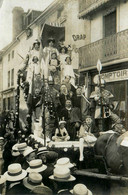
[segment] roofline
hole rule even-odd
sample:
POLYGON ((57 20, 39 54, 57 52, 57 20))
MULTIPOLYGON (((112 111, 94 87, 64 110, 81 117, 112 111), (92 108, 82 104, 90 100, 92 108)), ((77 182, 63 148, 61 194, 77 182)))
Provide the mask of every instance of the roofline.
MULTIPOLYGON (((57 10, 56 4, 60 5, 60 3, 64 0, 56 0, 52 2, 42 13, 42 14, 37 17, 31 24, 27 26, 27 28, 30 27, 36 23, 36 25, 38 21, 40 22, 38 24, 42 23, 40 21, 41 20, 42 22, 42 18, 46 19, 45 18, 47 15, 49 11, 51 14, 51 9, 53 9, 53 12, 56 8, 57 10)), ((19 38, 23 35, 26 30, 26 29, 22 31, 16 38, 16 39, 2 49, 1 50, 1 51, 4 50, 5 47, 5 51, 3 51, 0 55, 3 56, 15 43, 19 42, 19 38), (6 48, 7 46, 7 50, 6 48)))

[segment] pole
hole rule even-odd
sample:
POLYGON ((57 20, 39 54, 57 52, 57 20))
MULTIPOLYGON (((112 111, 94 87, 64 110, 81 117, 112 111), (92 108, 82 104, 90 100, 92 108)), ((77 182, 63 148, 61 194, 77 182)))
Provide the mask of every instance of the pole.
POLYGON ((98 58, 97 65, 97 69, 99 74, 98 75, 99 81, 99 85, 100 99, 101 113, 100 112, 101 126, 101 131, 103 131, 103 117, 104 119, 103 112, 103 100, 102 93, 101 80, 101 74, 100 73, 102 69, 102 65, 100 60, 98 58))
MULTIPOLYGON (((45 122, 45 106, 46 108, 45 102, 45 98, 44 100, 43 107, 42 120, 42 125, 44 137, 44 146, 46 146, 46 135, 45 122)), ((45 92, 45 88, 44 75, 43 76, 43 87, 42 96, 45 92)))
POLYGON ((45 104, 44 102, 43 111, 42 120, 43 124, 42 127, 43 125, 43 129, 44 139, 44 146, 46 146, 46 137, 45 124, 45 104))

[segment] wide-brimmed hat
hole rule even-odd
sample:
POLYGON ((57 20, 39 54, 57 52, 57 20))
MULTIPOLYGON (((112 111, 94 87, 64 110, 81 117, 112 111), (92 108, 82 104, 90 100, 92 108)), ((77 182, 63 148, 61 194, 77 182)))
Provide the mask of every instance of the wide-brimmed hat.
POLYGON ((27 173, 25 169, 24 171, 19 163, 14 163, 8 166, 8 171, 4 174, 8 182, 9 181, 17 181, 21 180, 26 177, 27 173))
POLYGON ((92 195, 92 192, 88 189, 87 188, 84 184, 76 184, 72 190, 70 192, 74 195, 92 195))
POLYGON ((4 175, 0 175, 0 185, 6 182, 6 177, 4 175))
POLYGON ((32 192, 32 193, 36 194, 40 195, 38 194, 45 195, 53 195, 53 193, 51 189, 49 187, 45 186, 41 185, 43 186, 38 186, 33 189, 32 192))
POLYGON ((37 156, 41 154, 44 154, 49 152, 47 149, 47 147, 40 147, 37 152, 37 156))
POLYGON ((65 45, 61 45, 59 49, 60 54, 63 48, 64 50, 65 48, 65 53, 67 53, 68 49, 65 45))
POLYGON ((17 150, 12 150, 11 155, 12 153, 12 156, 16 157, 20 155, 20 152, 17 150))
POLYGON ((24 178, 23 183, 26 188, 27 186, 27 188, 32 190, 33 189, 37 186, 44 185, 42 182, 42 175, 38 173, 34 172, 30 173, 29 173, 28 177, 24 178))
POLYGON ((33 43, 33 45, 38 44, 40 45, 40 42, 37 38, 33 43))
POLYGON ((66 124, 66 121, 62 120, 60 122, 59 120, 59 125, 62 124, 66 124))
POLYGON ((15 157, 20 155, 20 151, 19 153, 16 143, 15 145, 13 145, 11 153, 13 157, 14 156, 15 157))
POLYGON ((29 166, 26 171, 30 173, 31 172, 40 172, 44 171, 47 167, 45 164, 44 166, 41 159, 36 159, 34 160, 33 160, 29 162, 29 166))
POLYGON ((70 164, 70 159, 66 157, 58 159, 56 165, 55 163, 55 167, 66 168, 71 168, 75 166, 71 163, 70 164))
POLYGON ((65 182, 74 181, 76 178, 70 174, 70 169, 65 167, 65 168, 62 169, 62 167, 58 167, 54 169, 53 172, 53 176, 52 174, 49 178, 53 180, 61 182, 65 182))
POLYGON ((49 38, 48 39, 48 43, 52 41, 54 44, 55 42, 55 38, 51 37, 49 38))
POLYGON ((23 156, 25 157, 34 152, 36 151, 31 147, 30 147, 28 148, 23 152, 23 156))
POLYGON ((27 149, 28 147, 26 142, 22 142, 24 143, 19 143, 15 144, 12 148, 12 150, 18 149, 18 151, 23 151, 27 149))

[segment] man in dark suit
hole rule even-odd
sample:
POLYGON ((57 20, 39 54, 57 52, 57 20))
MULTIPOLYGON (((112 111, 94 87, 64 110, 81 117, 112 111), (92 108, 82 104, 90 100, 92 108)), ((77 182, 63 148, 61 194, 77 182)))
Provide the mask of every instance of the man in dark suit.
POLYGON ((75 140, 76 138, 76 134, 78 133, 75 133, 79 130, 81 122, 81 116, 80 109, 75 107, 73 109, 72 104, 72 103, 70 99, 68 99, 67 101, 66 99, 65 105, 65 109, 64 107, 61 111, 60 117, 61 119, 66 121, 67 125, 67 130, 70 136, 70 140, 75 140))

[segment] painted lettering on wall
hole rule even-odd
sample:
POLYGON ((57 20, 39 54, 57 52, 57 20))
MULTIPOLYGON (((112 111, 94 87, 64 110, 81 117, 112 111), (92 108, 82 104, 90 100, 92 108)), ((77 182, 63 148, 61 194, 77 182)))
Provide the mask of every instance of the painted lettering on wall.
POLYGON ((85 40, 86 36, 85 34, 82 34, 78 35, 72 35, 73 40, 76 41, 81 40, 85 40))
MULTIPOLYGON (((103 79, 107 82, 119 81, 124 80, 128 80, 128 69, 122 69, 124 70, 120 70, 111 72, 109 72, 101 74, 102 78, 105 78, 103 79)), ((94 81, 95 79, 95 78, 97 75, 94 77, 94 81)))

